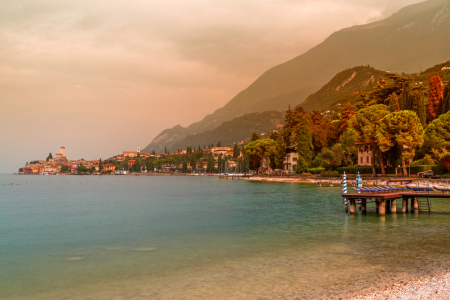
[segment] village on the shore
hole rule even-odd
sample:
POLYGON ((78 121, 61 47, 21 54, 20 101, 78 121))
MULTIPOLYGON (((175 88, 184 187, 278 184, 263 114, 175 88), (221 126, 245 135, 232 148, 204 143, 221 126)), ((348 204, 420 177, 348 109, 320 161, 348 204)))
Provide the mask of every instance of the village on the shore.
POLYGON ((289 105, 285 114, 284 124, 277 124, 263 132, 253 133, 251 137, 233 144, 222 146, 221 142, 196 147, 188 146, 184 149, 178 149, 172 153, 166 148, 163 153, 158 154, 153 150, 149 153, 141 151, 139 147, 134 151, 127 151, 109 158, 92 160, 70 160, 66 159, 65 146, 54 156, 50 153, 46 159, 27 162, 25 166, 19 169, 19 174, 75 174, 79 175, 96 174, 141 174, 145 173, 162 174, 224 174, 228 173, 268 175, 273 176, 291 175, 304 176, 337 177, 345 172, 352 175, 359 173, 363 176, 419 176, 450 177, 450 84, 437 76, 430 76, 428 85, 397 74, 387 74, 384 78, 380 78, 377 83, 371 90, 360 94, 356 103, 337 103, 338 108, 336 112, 322 111, 307 112, 299 105, 292 111, 289 105))

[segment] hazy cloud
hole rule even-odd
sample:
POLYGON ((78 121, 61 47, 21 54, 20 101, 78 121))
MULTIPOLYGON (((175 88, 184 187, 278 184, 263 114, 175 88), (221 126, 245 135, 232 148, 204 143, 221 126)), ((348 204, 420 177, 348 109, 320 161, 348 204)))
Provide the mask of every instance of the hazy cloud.
MULTIPOLYGON (((138 145, 143 147, 161 130, 179 123, 188 125, 220 107, 269 68, 301 54, 322 41, 333 32, 342 28, 378 20, 388 16, 402 7, 420 1, 416 0, 389 1, 385 0, 277 0, 216 1, 208 0, 186 1, 173 0, 163 1, 114 1, 46 0, 12 1, 0 0, 0 115, 2 141, 29 149, 25 156, 16 156, 8 168, 47 154, 64 143, 72 157, 104 157, 138 145), (86 146, 74 151, 77 140, 83 140, 86 146), (29 148, 30 143, 37 147, 29 148)), ((1 151, 3 158, 16 152, 15 147, 5 146, 1 151)))

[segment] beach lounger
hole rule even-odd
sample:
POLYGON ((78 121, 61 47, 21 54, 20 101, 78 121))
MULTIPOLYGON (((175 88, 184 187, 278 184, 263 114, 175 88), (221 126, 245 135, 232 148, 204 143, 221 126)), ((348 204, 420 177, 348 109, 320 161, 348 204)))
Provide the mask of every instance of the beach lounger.
POLYGON ((433 191, 433 189, 428 187, 413 187, 406 185, 407 188, 417 193, 418 192, 423 192, 430 193, 428 192, 433 191))
POLYGON ((432 187, 435 189, 443 193, 447 192, 448 193, 450 192, 450 188, 432 187))

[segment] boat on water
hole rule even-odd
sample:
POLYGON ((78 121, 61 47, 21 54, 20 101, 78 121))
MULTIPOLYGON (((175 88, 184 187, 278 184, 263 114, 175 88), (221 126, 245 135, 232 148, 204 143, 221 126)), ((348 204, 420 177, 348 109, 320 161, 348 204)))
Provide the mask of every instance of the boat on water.
POLYGON ((125 170, 121 169, 123 170, 118 170, 114 172, 114 175, 125 175, 129 174, 129 172, 125 170))

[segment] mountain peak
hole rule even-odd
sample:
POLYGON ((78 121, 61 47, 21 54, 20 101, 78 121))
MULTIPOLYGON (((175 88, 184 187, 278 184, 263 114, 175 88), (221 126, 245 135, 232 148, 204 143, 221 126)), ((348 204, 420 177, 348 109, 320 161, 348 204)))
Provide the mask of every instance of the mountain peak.
POLYGON ((201 121, 193 124, 186 128, 178 128, 163 131, 149 146, 163 148, 191 134, 215 129, 224 122, 243 114, 273 110, 285 110, 289 104, 293 107, 307 100, 302 106, 309 110, 322 108, 321 99, 311 100, 312 94, 318 91, 342 70, 346 70, 342 79, 333 87, 339 91, 355 88, 354 84, 358 84, 380 75, 379 70, 410 73, 419 72, 421 67, 432 66, 448 60, 450 51, 450 40, 446 37, 450 36, 450 0, 429 0, 424 2, 408 6, 384 20, 364 25, 356 26, 337 31, 320 44, 303 54, 272 68, 265 72, 247 88, 239 93, 222 108, 207 116, 201 121), (377 69, 362 71, 349 71, 353 66, 365 66, 370 65, 377 69), (373 72, 369 77, 367 72, 373 72))

